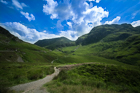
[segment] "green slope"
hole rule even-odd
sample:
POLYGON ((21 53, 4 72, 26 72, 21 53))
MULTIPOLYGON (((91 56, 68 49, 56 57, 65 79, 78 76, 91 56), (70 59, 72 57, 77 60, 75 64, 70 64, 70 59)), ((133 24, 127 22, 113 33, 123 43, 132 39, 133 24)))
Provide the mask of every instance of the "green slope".
POLYGON ((114 24, 112 25, 103 25, 95 27, 90 31, 91 32, 87 34, 80 37, 76 40, 76 44, 78 45, 79 44, 85 45, 94 43, 102 41, 108 42, 113 41, 124 40, 133 34, 140 34, 140 30, 139 27, 135 28, 131 26, 133 25, 128 24, 116 25, 118 24, 114 24), (105 38, 107 39, 104 39, 105 38))
POLYGON ((128 68, 126 68, 114 65, 95 64, 84 64, 84 65, 68 70, 62 70, 57 77, 55 77, 53 81, 50 82, 45 85, 50 92, 53 93, 57 92, 58 93, 139 93, 140 91, 140 71, 128 68))
MULTIPOLYGON (((78 38, 78 39, 76 42, 77 46, 70 47, 66 47, 62 49, 60 49, 63 53, 68 54, 74 57, 78 56, 78 59, 76 60, 83 59, 88 59, 90 56, 92 60, 81 60, 84 61, 95 61, 95 56, 102 57, 109 59, 117 60, 118 61, 128 64, 133 65, 140 66, 140 29, 139 27, 134 28, 129 24, 123 24, 121 25, 104 25, 93 28, 90 33, 82 36, 78 38), (93 60, 92 58, 93 56, 93 60)), ((113 61, 112 62, 113 64, 113 61)))
POLYGON ((34 62, 32 63, 37 62, 49 62, 49 63, 56 58, 56 54, 49 50, 35 45, 33 44, 31 44, 24 42, 11 34, 5 29, 1 27, 0 28, 0 62, 34 62))
POLYGON ((18 38, 11 34, 5 29, 1 27, 0 28, 0 93, 16 93, 9 90, 8 89, 9 86, 17 85, 18 84, 30 82, 35 80, 40 79, 44 77, 49 74, 52 74, 54 71, 53 67, 51 63, 52 60, 56 59, 56 54, 49 50, 35 45, 24 42, 18 38))
POLYGON ((49 39, 45 39, 37 41, 35 44, 36 45, 43 47, 45 47, 49 49, 50 49, 54 50, 52 49, 63 47, 76 45, 74 44, 76 43, 64 37, 60 37, 60 38, 49 39))

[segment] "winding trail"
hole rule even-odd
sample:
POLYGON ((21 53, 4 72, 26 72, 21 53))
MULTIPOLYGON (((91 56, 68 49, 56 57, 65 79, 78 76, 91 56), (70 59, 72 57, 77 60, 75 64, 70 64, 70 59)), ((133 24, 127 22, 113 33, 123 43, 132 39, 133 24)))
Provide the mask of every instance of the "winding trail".
POLYGON ((47 90, 42 88, 42 87, 45 83, 50 82, 53 78, 59 74, 60 70, 55 67, 54 68, 55 72, 53 74, 49 75, 48 75, 44 78, 39 80, 28 83, 17 85, 10 88, 12 90, 16 91, 18 93, 50 93, 46 91, 47 90))
POLYGON ((42 87, 43 85, 49 82, 56 76, 57 76, 62 69, 68 69, 66 70, 71 69, 78 66, 85 64, 95 64, 97 63, 89 62, 89 63, 85 63, 77 64, 68 65, 60 66, 56 68, 55 66, 54 68, 55 72, 53 74, 49 75, 48 75, 44 78, 39 80, 27 83, 14 86, 9 89, 16 91, 14 92, 18 93, 49 93, 46 89, 42 87))

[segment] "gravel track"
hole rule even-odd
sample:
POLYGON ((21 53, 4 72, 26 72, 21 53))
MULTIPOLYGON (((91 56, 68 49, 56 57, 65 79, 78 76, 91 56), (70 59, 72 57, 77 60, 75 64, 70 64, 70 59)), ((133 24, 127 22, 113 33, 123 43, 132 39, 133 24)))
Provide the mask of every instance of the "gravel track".
POLYGON ((53 74, 49 75, 48 75, 44 78, 39 80, 28 83, 17 85, 10 88, 10 89, 15 91, 17 93, 50 93, 48 92, 47 91, 46 89, 42 87, 45 83, 50 82, 53 78, 59 74, 60 70, 55 67, 54 68, 55 72, 53 74))
POLYGON ((27 83, 14 86, 9 89, 16 91, 14 92, 18 93, 49 93, 46 89, 46 88, 41 87, 46 83, 50 82, 55 76, 57 76, 62 69, 71 69, 78 66, 86 64, 98 64, 96 63, 90 62, 88 63, 84 63, 78 64, 68 65, 60 66, 56 68, 55 66, 54 68, 55 72, 53 74, 49 75, 48 75, 44 78, 39 80, 27 83))

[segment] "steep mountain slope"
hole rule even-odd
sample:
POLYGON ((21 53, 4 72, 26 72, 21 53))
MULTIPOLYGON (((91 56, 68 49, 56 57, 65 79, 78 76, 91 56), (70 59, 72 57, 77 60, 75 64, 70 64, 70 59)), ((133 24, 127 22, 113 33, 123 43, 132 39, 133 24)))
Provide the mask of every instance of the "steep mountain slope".
POLYGON ((61 38, 48 39, 40 40, 35 43, 35 45, 42 46, 40 47, 45 47, 51 49, 53 49, 63 47, 76 45, 74 44, 76 43, 64 37, 59 37, 61 38))
POLYGON ((74 55, 75 56, 82 56, 89 55, 94 57, 95 56, 104 57, 110 59, 114 59, 124 63, 134 65, 139 65, 140 67, 140 27, 133 27, 129 24, 123 24, 121 25, 104 25, 93 28, 90 33, 82 36, 78 38, 78 39, 76 42, 77 45, 80 45, 76 51, 74 51, 74 48, 70 47, 64 48, 60 51, 62 51, 66 53, 70 53, 74 55))
POLYGON ((54 59, 55 59, 56 54, 55 54, 49 50, 39 47, 35 45, 24 42, 18 38, 11 34, 5 29, 1 27, 0 28, 0 62, 50 62, 54 59))
POLYGON ((129 24, 124 24, 120 25, 114 24, 112 25, 104 25, 95 27, 90 31, 91 32, 87 34, 80 37, 76 40, 76 44, 78 45, 79 44, 85 45, 98 42, 101 41, 109 42, 113 41, 124 40, 133 34, 139 34, 140 32, 139 27, 135 28, 131 26, 133 25, 129 24))

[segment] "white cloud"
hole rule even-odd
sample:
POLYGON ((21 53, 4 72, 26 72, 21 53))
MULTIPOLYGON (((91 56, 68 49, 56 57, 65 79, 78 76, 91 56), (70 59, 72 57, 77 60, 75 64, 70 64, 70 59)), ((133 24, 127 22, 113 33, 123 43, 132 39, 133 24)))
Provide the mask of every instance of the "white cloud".
POLYGON ((57 1, 51 0, 46 0, 47 2, 47 4, 44 4, 43 7, 43 12, 48 15, 52 15, 49 17, 52 19, 61 19, 61 21, 66 20, 73 16, 73 15, 70 4, 67 2, 69 0, 65 0, 64 3, 59 3, 58 5, 57 1))
POLYGON ((98 3, 102 0, 87 0, 90 1, 96 1, 94 2, 98 3))
POLYGON ((13 5, 18 9, 23 9, 23 7, 27 7, 27 5, 23 3, 20 3, 16 0, 12 0, 13 5))
POLYGON ((104 11, 105 10, 101 7, 99 7, 95 6, 91 8, 89 7, 91 6, 87 5, 85 6, 87 7, 85 11, 82 12, 83 16, 78 19, 79 20, 75 20, 73 21, 78 24, 76 26, 75 24, 75 29, 76 27, 79 32, 79 35, 86 34, 87 33, 94 27, 102 24, 101 21, 104 17, 108 17, 109 13, 110 12, 104 11), (76 22, 81 22, 79 23, 76 22))
MULTIPOLYGON (((18 9, 23 10, 23 7, 29 7, 24 3, 19 3, 18 0, 12 0, 13 5, 18 9)), ((35 20, 35 18, 33 14, 30 14, 27 12, 20 11, 21 14, 25 16, 26 19, 27 17, 28 21, 35 20)))
POLYGON ((20 13, 25 16, 25 19, 26 17, 29 21, 34 20, 35 20, 35 18, 33 14, 29 14, 27 11, 26 13, 22 11, 20 13))
POLYGON ((66 31, 60 31, 60 33, 58 35, 46 33, 48 32, 45 30, 42 32, 40 32, 35 29, 28 28, 28 27, 18 22, 7 22, 5 23, 1 23, 0 25, 6 28, 7 29, 14 35, 27 42, 34 43, 38 40, 45 39, 55 38, 60 37, 66 37, 72 40, 76 40, 78 38, 77 36, 77 32, 75 31, 68 31, 70 30, 66 31))
POLYGON ((94 6, 94 8, 92 2, 89 3, 91 4, 89 4, 85 1, 94 1, 99 4, 100 0, 71 0, 73 1, 68 0, 64 0, 64 2, 59 2, 52 0, 46 0, 47 2, 47 4, 43 5, 43 12, 48 15, 50 15, 50 18, 53 19, 58 19, 57 26, 58 29, 59 27, 59 30, 62 30, 64 25, 61 23, 67 21, 67 20, 69 21, 70 19, 71 23, 67 22, 67 23, 69 26, 70 27, 69 30, 77 31, 77 34, 80 35, 88 33, 93 27, 97 26, 102 24, 101 21, 104 17, 108 17, 109 13, 110 12, 106 11, 101 7, 94 6), (52 4, 49 3, 52 2, 52 4))
POLYGON ((106 21, 105 24, 113 24, 118 23, 118 22, 121 18, 122 17, 118 16, 111 21, 106 21))
POLYGON ((96 3, 98 3, 102 0, 96 0, 96 3))
POLYGON ((60 31, 60 34, 58 35, 66 37, 71 40, 76 40, 78 38, 77 33, 78 32, 74 31, 69 30, 67 31, 60 31))
POLYGON ((130 24, 134 27, 140 26, 140 20, 136 20, 138 21, 134 21, 130 24))
POLYGON ((47 2, 46 6, 44 3, 43 8, 43 12, 47 14, 48 16, 48 14, 52 14, 51 17, 52 19, 57 18, 57 14, 54 13, 54 8, 58 5, 56 1, 50 0, 46 0, 47 2))
POLYGON ((8 4, 8 2, 3 0, 0 0, 1 3, 8 4))
POLYGON ((72 23, 71 22, 67 22, 67 24, 68 24, 71 29, 72 27, 72 23))

